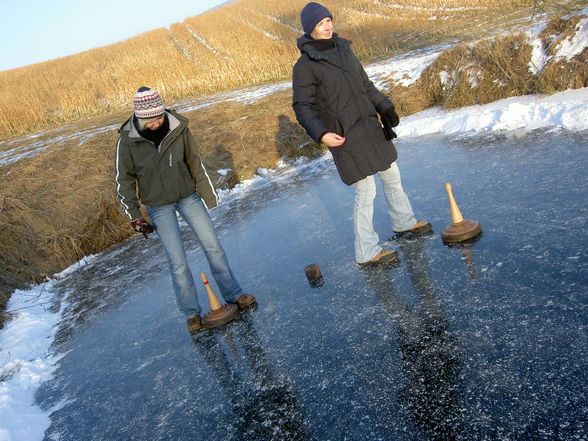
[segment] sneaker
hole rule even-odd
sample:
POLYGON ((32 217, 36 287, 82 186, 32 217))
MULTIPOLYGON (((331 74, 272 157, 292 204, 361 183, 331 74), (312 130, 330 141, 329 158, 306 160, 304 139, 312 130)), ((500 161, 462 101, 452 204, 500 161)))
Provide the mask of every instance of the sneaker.
POLYGON ((255 303, 256 303, 256 299, 253 295, 245 294, 241 294, 236 300, 235 302, 240 309, 244 309, 251 306, 255 303))
POLYGON ((357 264, 362 267, 375 265, 387 263, 394 261, 398 261, 399 259, 398 253, 395 250, 383 249, 378 253, 372 259, 366 262, 358 263, 357 264))
POLYGON ((199 331, 203 328, 201 320, 201 317, 197 314, 187 319, 187 324, 188 330, 191 334, 195 333, 199 331))

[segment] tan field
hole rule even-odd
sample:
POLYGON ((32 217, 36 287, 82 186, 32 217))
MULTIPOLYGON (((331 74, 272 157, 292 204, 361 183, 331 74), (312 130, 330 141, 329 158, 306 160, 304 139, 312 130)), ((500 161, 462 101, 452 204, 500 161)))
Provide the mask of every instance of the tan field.
MULTIPOLYGON (((288 78, 293 63, 298 55, 294 40, 301 35, 298 13, 307 0, 280 2, 265 0, 241 0, 199 16, 188 18, 165 29, 157 29, 119 43, 66 57, 21 68, 0 72, 0 139, 94 115, 100 115, 127 108, 129 93, 143 84, 158 89, 168 100, 226 90, 288 78)), ((512 21, 513 17, 532 7, 533 2, 526 0, 447 0, 443 1, 417 0, 382 1, 378 0, 331 0, 329 4, 339 32, 354 41, 354 48, 360 58, 366 60, 398 53, 404 50, 455 38, 479 38, 491 22, 493 28, 512 21)))

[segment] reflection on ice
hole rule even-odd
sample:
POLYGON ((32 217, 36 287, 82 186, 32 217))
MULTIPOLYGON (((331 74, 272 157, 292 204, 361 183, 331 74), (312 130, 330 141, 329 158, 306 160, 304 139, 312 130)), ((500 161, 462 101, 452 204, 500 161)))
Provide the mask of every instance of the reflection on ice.
POLYGON ((406 303, 396 293, 392 272, 386 268, 364 269, 361 273, 378 299, 394 319, 397 327, 396 335, 401 358, 401 365, 404 376, 403 387, 398 396, 402 411, 407 413, 427 439, 469 439, 464 429, 461 412, 463 398, 460 392, 460 379, 463 360, 463 351, 443 309, 431 278, 423 237, 410 240, 400 240, 400 249, 418 300, 414 306, 406 303))
POLYGON ((292 383, 284 375, 278 375, 272 370, 271 363, 265 353, 251 317, 252 311, 250 310, 240 316, 233 328, 221 328, 212 332, 203 332, 194 336, 194 343, 212 372, 211 376, 222 386, 231 405, 233 414, 226 421, 226 430, 232 439, 287 440, 311 440, 309 435, 299 401, 292 383))

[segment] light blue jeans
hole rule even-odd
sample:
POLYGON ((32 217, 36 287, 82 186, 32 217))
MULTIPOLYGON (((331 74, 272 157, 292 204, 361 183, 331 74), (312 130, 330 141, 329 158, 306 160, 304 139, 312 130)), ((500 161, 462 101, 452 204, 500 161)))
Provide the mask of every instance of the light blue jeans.
POLYGON ((194 232, 199 243, 207 258, 212 275, 225 302, 235 302, 242 290, 230 268, 228 260, 218 238, 206 208, 200 197, 195 193, 172 204, 148 208, 148 213, 155 228, 158 236, 166 252, 177 303, 180 311, 188 317, 202 312, 198 300, 195 282, 189 267, 177 216, 178 212, 194 232))
MULTIPOLYGON (((379 238, 373 227, 373 208, 376 191, 375 175, 371 175, 353 184, 355 191, 354 219, 355 241, 355 258, 358 263, 367 262, 383 249, 379 244, 379 238)), ((388 169, 377 173, 382 181, 384 193, 388 208, 388 212, 392 221, 392 231, 404 231, 416 223, 411 204, 402 187, 400 173, 395 161, 388 169)))

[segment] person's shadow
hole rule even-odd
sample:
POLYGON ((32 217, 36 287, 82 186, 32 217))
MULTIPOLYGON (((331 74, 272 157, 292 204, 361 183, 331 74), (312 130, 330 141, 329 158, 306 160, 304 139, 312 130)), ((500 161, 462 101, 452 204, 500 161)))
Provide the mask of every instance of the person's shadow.
POLYGON ((423 237, 409 241, 400 241, 399 246, 408 268, 411 280, 418 298, 417 304, 412 306, 397 294, 388 267, 371 268, 359 270, 376 296, 397 324, 397 341, 401 356, 401 365, 405 378, 405 383, 398 397, 399 405, 407 411, 426 439, 452 440, 459 439, 467 439, 460 412, 460 384, 462 349, 456 337, 452 332, 446 315, 442 308, 429 272, 428 263, 424 252, 423 237))
POLYGON ((288 440, 299 441, 311 439, 305 421, 294 387, 286 376, 275 374, 261 344, 251 317, 251 311, 245 311, 229 326, 213 330, 205 330, 194 337, 194 343, 226 393, 235 414, 234 425, 239 440, 288 440))
POLYGON ((316 144, 306 133, 302 127, 296 122, 292 122, 288 116, 280 113, 277 118, 277 128, 275 138, 276 151, 281 159, 286 160, 294 160, 300 157, 305 157, 314 158, 322 155, 324 151, 321 146, 316 144))
POLYGON ((237 173, 232 153, 225 148, 222 144, 218 144, 213 148, 212 152, 203 158, 203 163, 210 177, 213 184, 216 189, 230 189, 239 183, 239 179, 237 173))
MULTIPOLYGON (((324 155, 327 150, 325 146, 316 144, 296 121, 292 121, 287 115, 279 114, 277 118, 275 140, 276 150, 281 159, 285 162, 303 158, 316 159, 324 155)), ((339 207, 333 205, 333 197, 331 193, 323 189, 314 193, 315 199, 312 204, 316 210, 323 209, 333 222, 337 222, 341 217, 341 212, 339 207)), ((290 181, 295 185, 300 185, 308 179, 310 175, 307 169, 297 167, 291 175, 290 181)))

